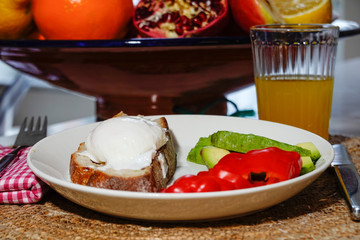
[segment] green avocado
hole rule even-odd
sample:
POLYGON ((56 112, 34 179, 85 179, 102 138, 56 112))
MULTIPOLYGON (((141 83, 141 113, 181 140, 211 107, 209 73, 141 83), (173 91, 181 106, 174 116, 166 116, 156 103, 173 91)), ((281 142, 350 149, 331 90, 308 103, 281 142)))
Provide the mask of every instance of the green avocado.
POLYGON ((208 137, 201 137, 198 141, 196 145, 192 148, 188 154, 187 159, 188 161, 203 165, 204 163, 200 154, 202 148, 206 146, 211 146, 211 140, 210 136, 208 137))
POLYGON ((200 154, 205 164, 209 169, 213 167, 219 162, 221 158, 230 153, 230 151, 224 149, 211 146, 206 146, 201 149, 200 154))
POLYGON ((310 156, 303 156, 305 157, 301 157, 302 161, 302 167, 300 173, 300 175, 302 175, 310 172, 314 170, 315 170, 315 166, 310 156))
POLYGON ((297 152, 302 156, 310 156, 310 151, 301 147, 284 143, 265 137, 252 134, 243 134, 234 132, 226 131, 219 131, 211 135, 211 141, 212 145, 217 147, 226 149, 230 151, 240 152, 241 153, 245 153, 251 150, 258 149, 263 149, 269 147, 276 147, 286 151, 293 151, 297 152))
POLYGON ((299 143, 295 145, 298 146, 302 148, 306 149, 310 151, 310 156, 313 162, 315 163, 321 156, 320 152, 319 151, 316 147, 312 142, 302 142, 304 143, 299 143))

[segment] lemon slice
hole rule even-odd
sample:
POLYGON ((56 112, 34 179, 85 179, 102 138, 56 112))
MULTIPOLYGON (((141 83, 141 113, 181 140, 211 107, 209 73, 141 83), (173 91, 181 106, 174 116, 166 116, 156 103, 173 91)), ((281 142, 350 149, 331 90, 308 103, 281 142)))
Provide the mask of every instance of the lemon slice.
POLYGON ((273 9, 277 11, 283 18, 284 22, 289 23, 330 23, 332 19, 332 5, 331 0, 285 0, 287 1, 281 0, 271 0, 269 2, 273 9))

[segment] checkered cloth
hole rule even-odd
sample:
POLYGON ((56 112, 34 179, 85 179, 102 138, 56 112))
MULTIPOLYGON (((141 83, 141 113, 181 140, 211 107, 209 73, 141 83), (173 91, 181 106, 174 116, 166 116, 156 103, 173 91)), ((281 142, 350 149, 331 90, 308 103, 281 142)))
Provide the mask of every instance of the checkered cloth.
MULTIPOLYGON (((20 204, 35 203, 39 201, 43 196, 49 187, 33 174, 26 162, 27 155, 31 147, 20 150, 17 157, 12 163, 10 163, 7 167, 0 175, 0 204, 20 204)), ((0 146, 0 159, 8 153, 10 153, 13 149, 6 147, 0 146)))

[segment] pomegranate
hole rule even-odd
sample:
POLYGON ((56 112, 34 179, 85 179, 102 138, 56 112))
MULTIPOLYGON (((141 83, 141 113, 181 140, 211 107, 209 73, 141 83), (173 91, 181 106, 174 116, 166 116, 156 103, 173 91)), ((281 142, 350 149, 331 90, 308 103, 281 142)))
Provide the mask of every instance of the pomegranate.
POLYGON ((172 38, 198 36, 209 36, 218 34, 227 25, 229 16, 228 4, 227 0, 141 0, 136 7, 133 16, 133 23, 139 32, 141 36, 157 38, 172 38))

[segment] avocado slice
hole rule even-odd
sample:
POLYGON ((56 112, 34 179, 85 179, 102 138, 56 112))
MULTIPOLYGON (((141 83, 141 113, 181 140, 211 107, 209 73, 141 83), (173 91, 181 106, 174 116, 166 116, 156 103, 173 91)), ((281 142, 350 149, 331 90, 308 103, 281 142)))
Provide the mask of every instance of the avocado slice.
POLYGON ((315 163, 321 156, 320 152, 319 151, 316 147, 312 142, 302 142, 304 143, 299 143, 295 145, 301 147, 310 151, 310 156, 313 162, 315 163))
POLYGON ((251 150, 258 149, 262 149, 270 147, 276 147, 286 151, 293 151, 297 152, 302 156, 310 156, 310 151, 301 147, 281 142, 265 137, 257 135, 251 134, 245 134, 228 131, 219 131, 211 135, 211 145, 217 147, 225 149, 236 152, 245 153, 251 150))
POLYGON ((303 156, 305 157, 301 157, 302 161, 302 167, 300 173, 300 175, 302 175, 310 172, 314 170, 315 170, 315 166, 310 156, 303 156))
POLYGON ((201 149, 200 154, 205 164, 209 169, 213 167, 219 162, 221 158, 230 153, 230 151, 212 146, 206 146, 201 149))
POLYGON ((200 154, 202 148, 206 146, 212 146, 210 136, 208 137, 201 137, 196 144, 195 147, 192 148, 188 154, 187 159, 188 161, 203 165, 204 163, 204 162, 200 154))

